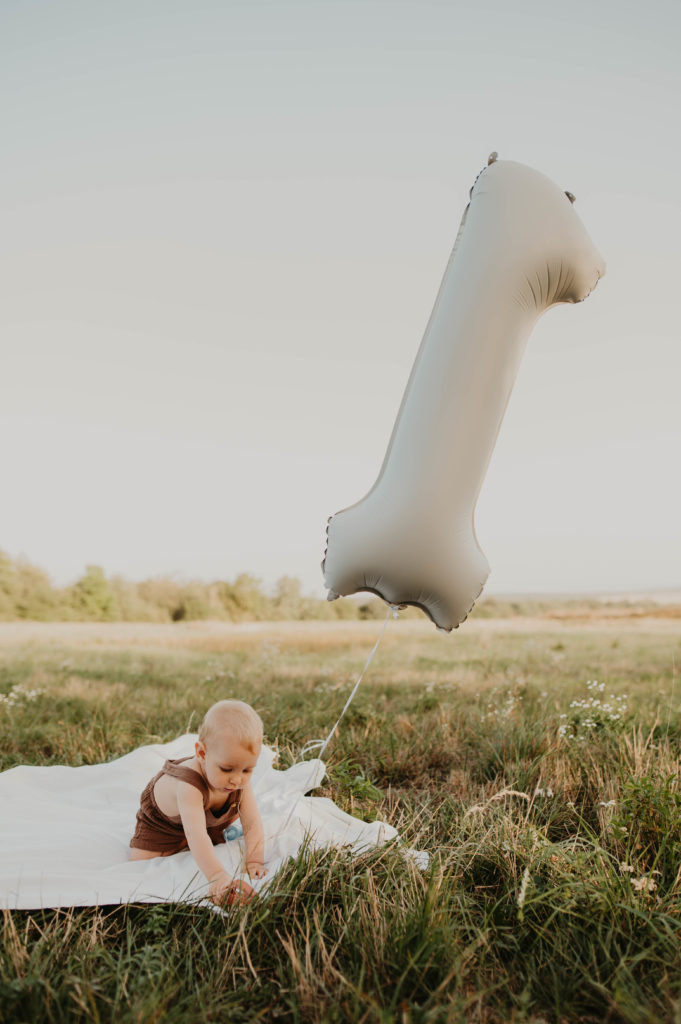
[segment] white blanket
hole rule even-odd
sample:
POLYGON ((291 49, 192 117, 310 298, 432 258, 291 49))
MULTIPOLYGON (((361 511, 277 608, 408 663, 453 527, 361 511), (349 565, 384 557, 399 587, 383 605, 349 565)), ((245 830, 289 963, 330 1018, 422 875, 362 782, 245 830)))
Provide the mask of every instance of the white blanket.
MULTIPOLYGON (((186 734, 169 743, 142 747, 112 762, 75 768, 63 766, 40 767, 20 766, 0 774, 0 907, 24 909, 144 902, 192 901, 207 897, 207 883, 189 852, 135 862, 129 861, 129 840, 132 835, 141 792, 166 759, 192 755, 197 735, 186 734)), ((252 779, 265 831, 268 876, 252 885, 257 889, 265 888, 289 857, 295 857, 306 839, 312 848, 349 846, 357 853, 398 837, 394 827, 380 822, 366 823, 341 811, 331 800, 302 795, 320 784, 326 772, 322 761, 298 763, 284 772, 273 769, 274 751, 264 746, 252 779)), ((228 872, 238 877, 242 867, 243 839, 235 839, 214 848, 228 872)), ((405 850, 415 857, 420 868, 427 864, 427 855, 405 850)))

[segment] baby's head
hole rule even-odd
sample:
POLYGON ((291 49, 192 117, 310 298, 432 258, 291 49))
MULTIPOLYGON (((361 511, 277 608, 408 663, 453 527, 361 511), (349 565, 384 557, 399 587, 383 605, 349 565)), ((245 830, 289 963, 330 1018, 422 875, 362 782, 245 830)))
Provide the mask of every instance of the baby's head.
POLYGON ((263 726, 260 717, 252 707, 243 701, 235 700, 220 700, 208 709, 199 728, 199 741, 206 745, 210 744, 213 739, 227 736, 238 741, 244 748, 257 755, 260 751, 263 735, 263 726))
POLYGON ((202 766, 209 785, 215 789, 229 791, 242 788, 249 780, 258 758, 262 744, 263 728, 261 718, 254 709, 244 702, 236 700, 222 700, 211 706, 206 713, 199 729, 199 737, 195 747, 197 758, 202 766))

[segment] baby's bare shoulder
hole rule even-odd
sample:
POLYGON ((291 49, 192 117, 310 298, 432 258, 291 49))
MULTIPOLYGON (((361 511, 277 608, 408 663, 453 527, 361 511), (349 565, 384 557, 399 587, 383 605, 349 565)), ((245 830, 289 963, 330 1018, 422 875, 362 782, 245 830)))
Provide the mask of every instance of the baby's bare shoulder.
POLYGON ((178 816, 179 812, 177 798, 178 786, 179 780, 169 775, 165 774, 159 777, 154 785, 154 798, 159 809, 162 813, 170 817, 178 816))
POLYGON ((189 805, 195 804, 202 805, 202 794, 195 786, 176 777, 164 773, 156 782, 154 786, 154 798, 160 811, 168 817, 176 817, 180 815, 180 804, 189 805))

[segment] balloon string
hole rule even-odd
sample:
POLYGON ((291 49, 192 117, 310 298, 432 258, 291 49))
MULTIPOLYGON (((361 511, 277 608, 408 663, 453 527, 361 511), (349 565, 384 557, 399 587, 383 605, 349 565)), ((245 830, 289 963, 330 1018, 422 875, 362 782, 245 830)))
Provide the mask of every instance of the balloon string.
POLYGON ((330 731, 325 740, 318 740, 312 741, 305 745, 299 756, 303 756, 307 752, 318 746, 321 747, 317 758, 322 759, 325 750, 348 709, 376 652, 379 646, 385 631, 392 612, 394 618, 397 618, 397 611, 394 606, 390 606, 378 637, 368 657, 360 675, 338 719, 330 731))
MULTIPOLYGON (((314 787, 314 783, 318 768, 316 761, 321 759, 324 752, 346 713, 379 646, 388 624, 391 614, 394 618, 398 618, 398 610, 396 606, 390 605, 378 637, 352 690, 339 717, 327 736, 325 740, 315 740, 306 744, 299 754, 299 758, 309 751, 319 746, 320 750, 318 756, 313 763, 313 770, 309 783, 302 790, 303 794, 314 787)), ((279 832, 285 832, 297 803, 293 802, 288 817, 279 832)))

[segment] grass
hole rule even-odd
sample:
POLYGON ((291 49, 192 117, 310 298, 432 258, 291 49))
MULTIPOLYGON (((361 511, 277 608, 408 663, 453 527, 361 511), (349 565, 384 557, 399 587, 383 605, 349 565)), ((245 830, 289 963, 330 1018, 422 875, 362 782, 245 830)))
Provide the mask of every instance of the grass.
MULTIPOLYGON (((662 621, 579 622, 480 620, 445 638, 417 620, 391 623, 365 681, 328 752, 329 780, 323 792, 352 814, 391 822, 408 843, 431 853, 430 871, 422 874, 391 845, 353 860, 343 851, 307 852, 278 875, 265 900, 222 917, 188 905, 151 905, 4 913, 0 967, 0 1021, 197 1022, 201 1021, 382 1022, 643 1022, 681 1020, 681 794, 679 778, 681 631, 662 621)), ((248 700, 263 714, 267 741, 277 745, 285 765, 309 739, 323 736, 336 718, 380 628, 370 623, 150 627, 23 625, 0 628, 0 693, 15 695, 0 703, 1 764, 88 764, 122 755, 142 743, 168 740, 196 724, 205 707, 226 694, 248 700)))

